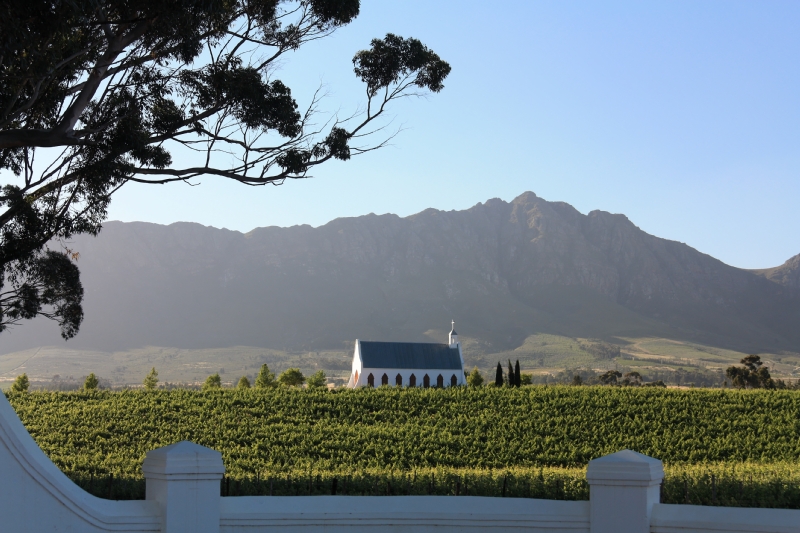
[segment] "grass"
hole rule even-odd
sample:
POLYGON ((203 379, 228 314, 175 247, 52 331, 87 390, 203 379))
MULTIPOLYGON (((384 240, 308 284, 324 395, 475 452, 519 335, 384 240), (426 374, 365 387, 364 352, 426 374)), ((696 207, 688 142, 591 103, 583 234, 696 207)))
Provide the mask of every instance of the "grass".
POLYGON ((633 339, 623 339, 630 343, 624 348, 627 353, 651 356, 695 360, 703 360, 729 364, 736 363, 747 354, 727 349, 708 346, 692 343, 660 338, 653 338, 633 339))

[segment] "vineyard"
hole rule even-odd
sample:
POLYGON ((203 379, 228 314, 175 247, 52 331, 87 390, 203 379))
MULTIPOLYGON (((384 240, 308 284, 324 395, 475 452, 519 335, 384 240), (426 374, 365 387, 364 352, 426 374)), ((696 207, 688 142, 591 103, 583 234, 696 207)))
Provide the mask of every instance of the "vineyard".
POLYGON ((146 451, 181 440, 189 440, 222 451, 227 474, 221 485, 222 494, 463 494, 586 500, 585 465, 592 459, 627 447, 664 460, 667 474, 662 493, 667 502, 800 508, 800 392, 788 391, 677 390, 633 388, 548 386, 516 389, 490 388, 338 390, 333 392, 300 390, 145 391, 11 394, 9 399, 32 436, 53 461, 78 484, 102 497, 141 498, 145 492, 140 468, 146 451))

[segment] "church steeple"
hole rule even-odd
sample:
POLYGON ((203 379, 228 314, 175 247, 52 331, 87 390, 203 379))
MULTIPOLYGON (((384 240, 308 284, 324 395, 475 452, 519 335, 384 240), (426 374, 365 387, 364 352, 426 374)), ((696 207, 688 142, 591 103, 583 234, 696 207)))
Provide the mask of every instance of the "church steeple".
POLYGON ((458 335, 454 327, 454 320, 451 320, 451 324, 452 328, 450 333, 449 334, 449 344, 452 348, 459 344, 458 343, 458 335))

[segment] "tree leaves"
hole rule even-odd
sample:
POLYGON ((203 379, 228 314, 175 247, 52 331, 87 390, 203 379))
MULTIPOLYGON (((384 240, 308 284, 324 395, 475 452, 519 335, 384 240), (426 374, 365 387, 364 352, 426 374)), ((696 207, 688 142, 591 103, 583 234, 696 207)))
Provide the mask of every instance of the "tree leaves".
POLYGON ((409 83, 438 93, 444 87, 443 82, 450 72, 452 68, 436 54, 423 45, 419 40, 413 38, 405 39, 390 33, 383 39, 373 39, 369 50, 360 51, 353 57, 354 71, 356 76, 367 84, 368 93, 373 96, 380 90, 399 82, 400 84, 409 83))
POLYGON ((733 386, 739 388, 765 388, 770 389, 774 388, 778 385, 785 389, 785 383, 780 380, 776 381, 772 379, 768 368, 764 366, 759 356, 750 354, 743 358, 740 362, 744 367, 731 366, 726 369, 726 376, 730 379, 733 386))
MULTIPOLYGON (((359 14, 360 0, 181 0, 169 3, 162 0, 73 0, 69 1, 11 0, 0 8, 0 166, 17 176, 0 194, 0 322, 14 314, 14 321, 36 315, 34 269, 48 241, 67 239, 77 233, 99 233, 113 194, 127 182, 162 184, 210 175, 252 185, 280 184, 289 179, 307 177, 311 169, 332 159, 345 160, 384 146, 393 135, 372 141, 386 127, 377 121, 391 101, 427 90, 439 92, 451 67, 417 40, 388 35, 354 58, 355 74, 368 84, 366 111, 341 120, 335 116, 320 126, 311 120, 318 113, 319 95, 301 113, 289 87, 274 77, 279 58, 305 43, 329 36, 333 30, 352 21, 359 14), (176 168, 171 153, 178 147, 199 152, 198 163, 176 168), (46 148, 63 149, 51 164, 41 166, 36 151, 46 148)), ((74 316, 63 335, 74 336, 80 323, 78 307, 60 308, 51 316, 74 316)))
MULTIPOLYGON (((82 303, 83 291, 77 266, 66 253, 49 250, 31 261, 24 280, 16 292, 8 296, 0 292, 0 331, 24 319, 29 319, 42 314, 57 321, 61 329, 61 334, 64 339, 72 338, 77 332, 83 319, 82 303)), ((0 278, 0 290, 3 287, 0 278)))

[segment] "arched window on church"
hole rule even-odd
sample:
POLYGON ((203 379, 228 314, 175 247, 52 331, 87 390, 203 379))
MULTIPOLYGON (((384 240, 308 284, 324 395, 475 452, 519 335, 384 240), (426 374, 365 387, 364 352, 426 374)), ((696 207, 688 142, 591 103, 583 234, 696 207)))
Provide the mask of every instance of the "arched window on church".
POLYGON ((442 375, 440 373, 437 378, 437 388, 443 388, 444 386, 444 379, 442 375))
POLYGON ((430 378, 426 373, 423 379, 423 387, 425 388, 429 388, 430 386, 430 378))
POLYGON ((457 375, 453 374, 450 381, 450 386, 457 386, 458 381, 456 376, 457 375))
POLYGON ((412 373, 409 378, 409 387, 416 387, 416 378, 414 374, 412 373))
POLYGON ((372 373, 371 372, 368 376, 367 381, 369 387, 374 387, 374 377, 372 373))
POLYGON ((385 373, 384 373, 381 379, 381 385, 388 385, 389 381, 389 378, 387 374, 385 373))
POLYGON ((357 384, 359 379, 359 373, 356 369, 354 377, 354 384, 357 384))
POLYGON ((402 386, 402 377, 400 373, 399 372, 396 376, 396 385, 398 386, 402 386))

